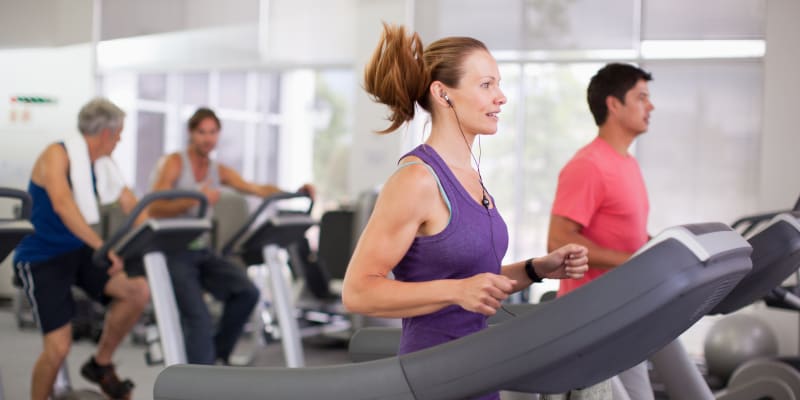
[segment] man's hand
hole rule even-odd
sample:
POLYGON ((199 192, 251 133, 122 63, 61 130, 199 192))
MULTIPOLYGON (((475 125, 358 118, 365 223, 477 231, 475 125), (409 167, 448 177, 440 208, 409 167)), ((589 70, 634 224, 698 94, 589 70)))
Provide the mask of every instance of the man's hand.
POLYGON ((205 195, 207 199, 210 206, 214 206, 219 200, 220 196, 220 191, 214 187, 210 186, 210 184, 206 182, 199 190, 201 192, 205 195))
POLYGON ((315 199, 316 190, 312 183, 306 183, 297 190, 297 192, 302 193, 307 193, 312 200, 315 199))
POLYGON ((107 253, 108 258, 112 264, 107 270, 108 276, 112 276, 123 271, 124 267, 123 260, 112 250, 107 253))
POLYGON ((588 251, 586 247, 571 243, 557 249, 546 256, 535 259, 534 267, 538 275, 543 278, 562 279, 568 278, 577 279, 582 278, 584 274, 588 271, 588 251))

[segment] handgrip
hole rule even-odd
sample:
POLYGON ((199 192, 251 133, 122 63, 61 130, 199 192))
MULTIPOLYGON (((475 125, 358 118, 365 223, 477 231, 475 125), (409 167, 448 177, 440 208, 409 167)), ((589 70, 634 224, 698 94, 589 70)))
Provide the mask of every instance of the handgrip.
POLYGON ((254 224, 262 212, 271 204, 277 201, 298 198, 309 198, 310 200, 309 208, 302 214, 309 215, 313 207, 314 201, 310 194, 306 192, 281 192, 265 197, 262 202, 256 210, 250 214, 250 216, 240 229, 235 232, 223 247, 221 253, 224 255, 230 255, 232 252, 234 247, 241 237, 247 233, 252 225, 254 224))
POLYGON ((22 202, 21 209, 21 214, 20 219, 29 220, 31 216, 32 210, 32 200, 29 194, 25 191, 10 188, 6 188, 0 187, 0 197, 5 198, 13 198, 18 199, 22 202))
POLYGON ((208 205, 208 201, 205 195, 199 191, 183 190, 168 190, 149 193, 141 199, 131 212, 120 228, 112 234, 110 238, 104 242, 102 246, 95 251, 93 257, 93 263, 100 268, 108 268, 112 263, 108 259, 107 254, 111 248, 119 242, 133 227, 134 223, 139 215, 145 210, 148 205, 155 201, 162 200, 170 200, 182 198, 194 199, 199 201, 198 213, 196 217, 201 218, 205 215, 208 205))

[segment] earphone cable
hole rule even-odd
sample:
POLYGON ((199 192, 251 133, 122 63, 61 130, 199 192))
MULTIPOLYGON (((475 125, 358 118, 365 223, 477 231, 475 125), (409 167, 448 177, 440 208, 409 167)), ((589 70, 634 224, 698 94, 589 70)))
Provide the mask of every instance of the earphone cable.
MULTIPOLYGON (((449 107, 453 110, 459 130, 470 153, 472 160, 475 162, 482 192, 482 203, 486 210, 489 224, 490 236, 490 245, 496 262, 502 269, 502 265, 496 250, 493 232, 493 222, 489 207, 490 203, 488 199, 488 191, 485 187, 480 169, 480 159, 482 155, 482 149, 480 139, 478 135, 479 155, 477 159, 475 157, 471 147, 468 142, 461 126, 460 120, 456 110, 451 103, 449 107)), ((501 309, 505 312, 515 318, 517 315, 506 308, 504 304, 501 303, 501 309)))

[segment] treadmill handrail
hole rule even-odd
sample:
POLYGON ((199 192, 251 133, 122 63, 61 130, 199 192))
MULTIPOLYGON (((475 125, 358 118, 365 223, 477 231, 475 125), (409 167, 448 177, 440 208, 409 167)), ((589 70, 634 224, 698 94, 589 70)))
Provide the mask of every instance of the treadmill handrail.
POLYGON ((752 237, 761 232, 773 226, 783 222, 787 224, 796 230, 800 232, 800 223, 797 218, 800 218, 800 212, 796 211, 785 211, 787 212, 776 213, 770 218, 769 222, 760 226, 758 230, 752 232, 750 235, 742 234, 743 237, 748 238, 752 237))
POLYGON ((198 191, 184 190, 167 190, 165 191, 159 191, 147 194, 140 200, 123 223, 120 228, 115 231, 108 240, 104 241, 103 245, 94 252, 93 258, 93 262, 97 267, 105 268, 110 265, 107 254, 119 241, 123 239, 132 228, 137 218, 152 202, 160 200, 169 200, 181 198, 195 199, 199 201, 198 212, 196 218, 204 218, 208 204, 206 196, 202 193, 198 191))
POLYGON ((309 198, 310 202, 308 209, 301 214, 308 215, 313 210, 314 201, 310 194, 305 192, 281 192, 265 197, 256 210, 250 214, 247 221, 232 235, 222 248, 221 253, 224 255, 230 255, 236 245, 255 223, 263 211, 271 204, 277 201, 304 197, 309 198))
POLYGON ((744 238, 729 227, 720 223, 710 223, 708 224, 692 224, 670 227, 666 229, 654 237, 633 254, 633 258, 662 242, 672 239, 677 240, 685 246, 697 257, 699 261, 705 262, 711 257, 712 253, 716 251, 718 246, 723 246, 729 243, 734 243, 743 248, 749 248, 750 246, 744 238), (700 234, 696 234, 691 231, 694 228, 706 231, 700 234))
POLYGON ((0 197, 5 198, 13 198, 18 199, 22 202, 21 209, 21 214, 19 219, 29 220, 31 216, 32 212, 32 199, 28 193, 22 190, 2 187, 0 187, 0 197))
MULTIPOLYGON (((779 210, 781 211, 776 211, 745 216, 734 221, 731 225, 731 229, 737 230, 741 227, 745 227, 741 233, 746 238, 750 232, 761 222, 771 219, 780 214, 785 213, 790 213, 794 210, 779 210)), ((797 200, 800 204, 800 199, 797 200)))

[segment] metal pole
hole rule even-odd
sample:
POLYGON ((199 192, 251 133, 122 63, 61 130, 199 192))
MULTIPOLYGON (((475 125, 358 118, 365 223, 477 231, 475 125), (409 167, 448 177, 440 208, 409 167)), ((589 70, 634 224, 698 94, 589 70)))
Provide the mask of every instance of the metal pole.
POLYGON ((276 245, 271 244, 263 247, 263 256, 267 267, 273 300, 272 304, 276 312, 281 333, 281 340, 286 363, 289 368, 304 367, 304 358, 299 328, 295 314, 295 309, 293 303, 292 294, 283 276, 283 269, 287 262, 285 252, 276 245))
POLYGON ((187 363, 187 359, 180 317, 175 298, 174 292, 165 257, 162 252, 151 252, 144 255, 144 263, 150 288, 153 307, 155 311, 164 359, 165 366, 187 363))
POLYGON ((714 399, 712 392, 702 377, 699 371, 689 358, 679 339, 675 340, 653 355, 650 359, 664 384, 670 398, 677 399, 710 400, 714 399))

